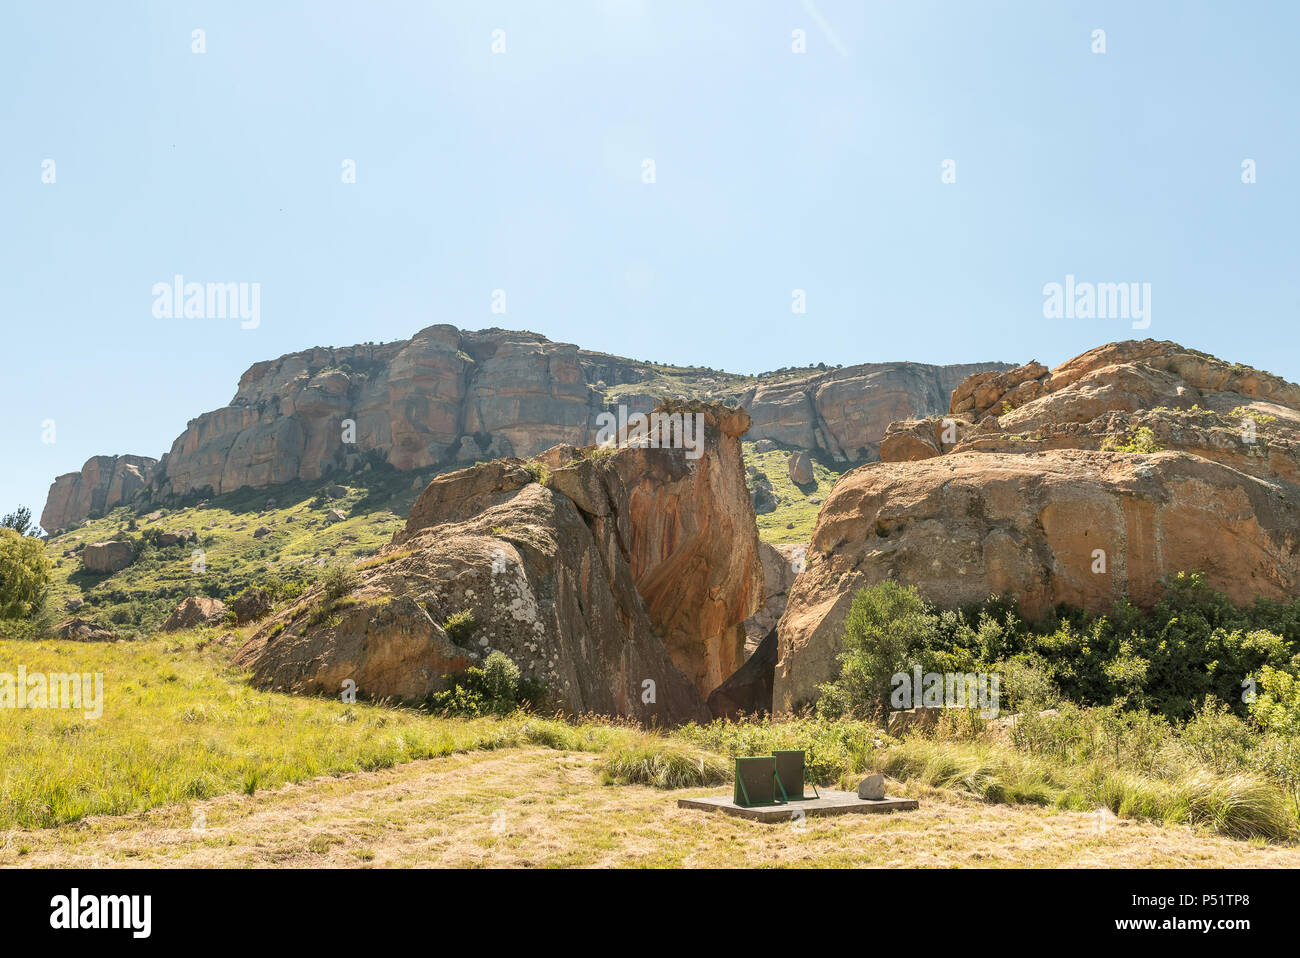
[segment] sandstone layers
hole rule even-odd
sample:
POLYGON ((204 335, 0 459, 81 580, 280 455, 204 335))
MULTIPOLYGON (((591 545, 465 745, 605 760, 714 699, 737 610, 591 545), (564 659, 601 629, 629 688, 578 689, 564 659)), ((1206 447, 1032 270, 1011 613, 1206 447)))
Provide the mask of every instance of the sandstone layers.
POLYGON ((361 571, 357 586, 324 615, 311 614, 324 601, 319 586, 264 624, 235 658, 259 684, 276 689, 337 694, 350 679, 364 696, 417 699, 446 686, 448 676, 480 661, 491 650, 501 650, 547 687, 547 705, 573 712, 596 711, 662 723, 709 719, 704 697, 743 663, 744 620, 757 609, 764 595, 755 519, 745 487, 740 440, 750 421, 745 412, 720 406, 699 406, 706 423, 704 453, 693 460, 682 449, 626 448, 608 455, 561 445, 545 452, 546 473, 517 459, 496 460, 435 478, 423 491, 391 545, 361 571), (474 631, 454 642, 441 624, 462 611, 473 615, 474 631))
POLYGON ((494 329, 472 332, 437 324, 402 342, 306 350, 254 365, 243 374, 231 404, 193 419, 160 461, 134 456, 95 456, 80 472, 60 476, 52 485, 40 524, 48 531, 64 529, 146 492, 157 503, 198 492, 210 495, 353 472, 377 457, 402 470, 443 468, 501 457, 530 457, 556 444, 587 445, 597 439, 599 414, 624 402, 632 413, 647 411, 663 391, 727 401, 749 409, 754 422, 750 438, 775 440, 795 448, 820 451, 843 461, 871 460, 890 420, 943 412, 953 387, 972 372, 1007 369, 1005 364, 938 366, 905 363, 871 364, 813 373, 752 378, 700 370, 674 369, 668 381, 661 367, 552 342, 535 333, 494 329))
POLYGON ((1005 592, 1017 597, 1027 618, 1040 618, 1060 602, 1102 613, 1123 596, 1146 607, 1160 598, 1163 578, 1179 571, 1203 571, 1211 585, 1242 604, 1259 597, 1290 598, 1300 589, 1300 386, 1166 342, 1146 341, 1103 345, 1049 371, 1039 364, 973 376, 954 391, 948 417, 895 423, 880 448, 883 460, 842 476, 821 510, 808 553, 806 572, 795 579, 781 624, 773 698, 778 709, 793 709, 815 698, 817 685, 834 677, 844 615, 857 588, 889 578, 914 586, 940 607, 954 607, 1005 592))
POLYGON ((129 502, 153 480, 158 461, 143 456, 124 455, 120 456, 94 456, 85 463, 80 471, 59 476, 51 486, 40 520, 41 527, 49 531, 68 527, 94 513, 99 514, 129 502))

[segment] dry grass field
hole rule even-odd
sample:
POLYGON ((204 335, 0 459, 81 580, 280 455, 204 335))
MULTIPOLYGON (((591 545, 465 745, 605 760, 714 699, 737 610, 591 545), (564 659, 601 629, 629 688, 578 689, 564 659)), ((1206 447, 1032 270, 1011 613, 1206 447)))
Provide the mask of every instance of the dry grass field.
POLYGON ((1234 840, 1187 826, 1167 826, 1033 806, 990 804, 949 792, 898 785, 889 791, 921 799, 916 812, 814 819, 798 824, 766 825, 676 808, 677 796, 712 793, 726 789, 659 790, 646 786, 602 786, 597 754, 529 748, 464 753, 262 791, 168 805, 125 816, 92 816, 54 829, 10 829, 0 842, 0 866, 9 867, 645 867, 698 868, 721 867, 1300 867, 1300 846, 1234 840))

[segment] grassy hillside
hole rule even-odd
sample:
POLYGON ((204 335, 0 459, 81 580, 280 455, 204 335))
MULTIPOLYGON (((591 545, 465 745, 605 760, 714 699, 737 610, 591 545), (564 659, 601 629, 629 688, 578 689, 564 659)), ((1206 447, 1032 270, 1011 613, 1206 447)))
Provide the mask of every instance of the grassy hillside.
POLYGON ((79 596, 87 604, 77 613, 122 630, 147 632, 157 627, 183 598, 193 594, 226 599, 247 587, 270 580, 290 583, 312 580, 324 566, 369 555, 385 544, 403 523, 413 501, 432 474, 373 469, 346 480, 347 493, 335 499, 324 494, 335 481, 297 482, 260 490, 244 490, 177 508, 139 513, 127 506, 47 541, 47 550, 55 565, 51 609, 62 616, 67 600, 79 596), (135 539, 141 546, 133 565, 111 576, 84 571, 78 550, 86 544, 120 537, 135 539), (192 528, 198 540, 161 549, 145 542, 150 530, 175 531, 192 528), (202 550, 205 571, 194 572, 194 550, 202 550), (327 514, 336 509, 346 514, 342 521, 330 521, 327 514))
MULTIPOLYGON (((772 544, 791 543, 806 543, 810 540, 819 510, 837 479, 850 467, 830 464, 817 458, 813 459, 814 482, 805 486, 798 486, 790 479, 787 464, 791 452, 781 449, 758 453, 753 442, 743 442, 746 464, 755 467, 761 475, 766 476, 777 502, 776 510, 756 515, 760 538, 772 544)), ((754 487, 756 477, 751 475, 749 479, 750 487, 754 487)))

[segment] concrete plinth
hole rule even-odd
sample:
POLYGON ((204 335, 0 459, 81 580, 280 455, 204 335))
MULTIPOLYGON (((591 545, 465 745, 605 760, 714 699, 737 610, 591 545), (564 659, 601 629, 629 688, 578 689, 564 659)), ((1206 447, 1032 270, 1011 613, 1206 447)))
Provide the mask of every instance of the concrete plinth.
POLYGON ((916 800, 888 797, 878 800, 860 799, 856 793, 836 790, 820 789, 820 798, 791 801, 785 804, 749 807, 737 805, 731 795, 678 799, 678 806, 728 814, 733 816, 767 823, 787 822, 798 818, 800 813, 806 817, 825 816, 858 813, 865 814, 915 810, 919 807, 916 800))

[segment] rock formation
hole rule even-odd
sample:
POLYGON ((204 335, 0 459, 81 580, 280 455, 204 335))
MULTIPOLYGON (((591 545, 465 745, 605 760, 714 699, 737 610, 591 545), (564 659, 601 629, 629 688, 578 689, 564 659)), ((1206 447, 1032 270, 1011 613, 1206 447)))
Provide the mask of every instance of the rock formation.
POLYGON ((141 456, 124 455, 120 456, 94 456, 85 463, 80 471, 58 476, 51 485, 39 524, 48 532, 69 528, 93 514, 97 515, 130 501, 147 487, 153 478, 159 461, 141 456))
POLYGON ((744 624, 746 652, 750 654, 778 623, 785 609, 788 593, 796 577, 796 568, 802 568, 806 549, 805 545, 787 544, 774 545, 760 541, 759 550, 764 579, 763 604, 744 624))
POLYGON ((134 562, 135 552, 132 542, 124 540, 110 540, 86 545, 81 552, 82 567, 89 572, 101 574, 110 574, 120 571, 134 562))
POLYGON ((421 494, 391 545, 359 570, 359 581, 348 596, 329 606, 319 586, 264 624, 235 658, 262 685, 285 690, 338 692, 348 678, 368 697, 419 698, 446 685, 447 676, 478 662, 491 650, 501 650, 546 687, 548 705, 574 712, 596 711, 663 723, 708 719, 705 696, 738 668, 743 660, 743 621, 759 606, 763 588, 755 522, 744 481, 740 439, 750 422, 745 412, 722 406, 698 405, 706 426, 703 454, 692 460, 683 449, 633 447, 614 452, 561 446, 550 449, 529 469, 518 459, 497 460, 435 478, 421 494), (473 629, 453 640, 442 626, 458 613, 469 613, 473 629))
POLYGON ((1103 345, 1049 371, 1035 362, 1004 373, 977 374, 957 388, 945 419, 894 424, 880 450, 888 461, 864 466, 842 476, 822 508, 809 550, 806 573, 796 578, 780 626, 774 693, 777 708, 791 709, 814 698, 816 685, 834 676, 844 614, 856 589, 893 577, 942 607, 954 607, 1006 592, 1017 598, 1027 618, 1041 617, 1060 602, 1102 613, 1121 597, 1147 607, 1161 597, 1163 577, 1182 571, 1203 571, 1211 585, 1238 602, 1294 596, 1300 585, 1300 386, 1166 342, 1147 341, 1103 345))
POLYGON ((226 613, 226 606, 221 600, 202 596, 190 596, 183 600, 164 622, 160 628, 163 632, 189 629, 222 621, 226 613))
MULTIPOLYGON (((585 446, 598 439, 598 415, 621 404, 632 413, 648 411, 663 391, 664 368, 552 342, 537 334, 494 329, 472 332, 437 324, 399 342, 306 350, 256 364, 243 374, 230 405, 194 418, 158 463, 139 457, 95 457, 80 472, 60 477, 52 487, 41 523, 47 530, 67 528, 91 514, 125 502, 146 484, 153 499, 162 502, 197 492, 214 495, 290 481, 348 474, 378 457, 400 469, 444 468, 501 457, 530 457, 557 443, 585 446)), ((894 362, 815 372, 774 374, 758 378, 672 366, 673 382, 685 395, 749 408, 754 421, 752 437, 823 452, 844 461, 871 460, 890 420, 943 412, 953 387, 972 371, 1007 369, 1005 363, 947 367, 894 362)))

